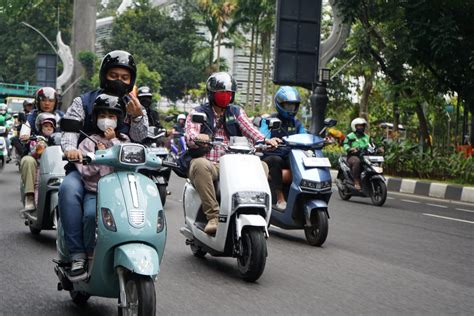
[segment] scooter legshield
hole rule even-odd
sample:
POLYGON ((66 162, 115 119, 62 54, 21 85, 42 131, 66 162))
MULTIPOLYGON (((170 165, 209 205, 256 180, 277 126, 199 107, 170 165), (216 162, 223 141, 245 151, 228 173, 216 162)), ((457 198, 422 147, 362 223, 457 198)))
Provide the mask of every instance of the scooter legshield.
POLYGON ((145 244, 137 243, 132 243, 123 245, 116 247, 114 253, 114 268, 121 266, 137 274, 143 275, 154 276, 158 274, 160 269, 159 266, 159 259, 158 254, 155 249, 145 244))

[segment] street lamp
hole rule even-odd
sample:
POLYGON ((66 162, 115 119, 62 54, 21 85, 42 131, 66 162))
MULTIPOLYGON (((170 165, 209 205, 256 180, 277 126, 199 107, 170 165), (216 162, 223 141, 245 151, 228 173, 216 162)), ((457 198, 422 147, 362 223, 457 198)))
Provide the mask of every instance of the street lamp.
POLYGON ((327 84, 330 80, 330 69, 326 68, 321 68, 319 71, 318 81, 316 82, 316 86, 310 98, 310 100, 313 116, 312 114, 311 134, 316 135, 321 131, 324 126, 325 113, 327 108, 328 101, 327 90, 327 84))

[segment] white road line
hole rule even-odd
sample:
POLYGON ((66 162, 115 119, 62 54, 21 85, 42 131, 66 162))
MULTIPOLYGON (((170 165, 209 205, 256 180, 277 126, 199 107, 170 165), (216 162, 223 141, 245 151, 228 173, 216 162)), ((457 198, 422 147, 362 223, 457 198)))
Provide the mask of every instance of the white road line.
POLYGON ((444 219, 455 221, 463 222, 465 223, 474 224, 474 221, 470 221, 454 218, 442 216, 427 213, 423 213, 423 215, 433 217, 444 219))
POLYGON ((474 213, 474 210, 470 210, 461 208, 456 208, 456 210, 463 211, 463 212, 467 212, 474 213))
POLYGON ((421 202, 410 200, 403 199, 400 201, 408 202, 409 203, 420 204, 421 202))
POLYGON ((392 197, 387 197, 387 199, 392 200, 396 199, 392 197))
POLYGON ((448 206, 441 205, 435 204, 426 203, 427 205, 435 207, 444 208, 448 208, 448 206))

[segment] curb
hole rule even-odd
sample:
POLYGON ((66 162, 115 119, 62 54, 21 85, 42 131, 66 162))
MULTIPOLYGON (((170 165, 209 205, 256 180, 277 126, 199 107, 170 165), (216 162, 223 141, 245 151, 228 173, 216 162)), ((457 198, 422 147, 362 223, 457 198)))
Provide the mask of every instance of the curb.
MULTIPOLYGON (((387 187, 388 191, 417 195, 436 198, 470 203, 474 203, 474 187, 466 187, 458 185, 445 184, 441 183, 399 178, 386 177, 387 187)), ((334 183, 337 176, 337 170, 331 170, 331 176, 334 183)))

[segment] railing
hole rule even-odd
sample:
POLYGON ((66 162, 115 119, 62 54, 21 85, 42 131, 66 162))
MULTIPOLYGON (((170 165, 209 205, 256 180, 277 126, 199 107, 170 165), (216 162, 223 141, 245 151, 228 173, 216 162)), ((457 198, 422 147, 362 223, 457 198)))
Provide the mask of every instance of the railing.
POLYGON ((33 96, 35 93, 40 87, 40 86, 29 85, 29 83, 25 81, 25 84, 0 83, 0 95, 13 96, 33 96))

